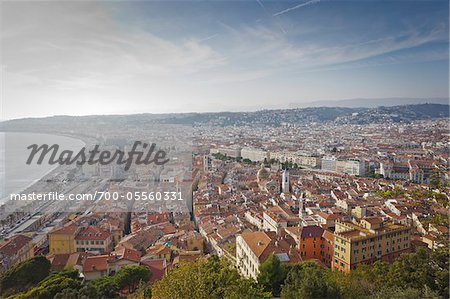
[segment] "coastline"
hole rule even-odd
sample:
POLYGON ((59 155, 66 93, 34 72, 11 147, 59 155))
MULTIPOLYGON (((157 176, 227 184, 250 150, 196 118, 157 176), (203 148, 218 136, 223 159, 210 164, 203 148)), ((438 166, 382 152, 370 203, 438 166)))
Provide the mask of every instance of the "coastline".
MULTIPOLYGON (((58 174, 64 167, 60 165, 55 165, 43 173, 41 176, 29 181, 29 183, 24 186, 20 186, 16 188, 10 192, 6 192, 4 197, 0 198, 0 208, 6 204, 10 199, 11 194, 29 193, 39 182, 45 181, 54 176, 58 174)), ((81 136, 77 136, 73 134, 54 133, 46 132, 40 133, 42 132, 18 131, 0 131, 0 133, 4 133, 3 138, 4 140, 6 133, 23 134, 38 134, 51 136, 52 135, 60 137, 69 138, 82 143, 81 147, 85 147, 88 142, 87 138, 82 138, 81 136)), ((6 163, 6 159, 5 157, 3 163, 6 163)), ((6 177, 6 173, 4 173, 5 179, 6 177)))

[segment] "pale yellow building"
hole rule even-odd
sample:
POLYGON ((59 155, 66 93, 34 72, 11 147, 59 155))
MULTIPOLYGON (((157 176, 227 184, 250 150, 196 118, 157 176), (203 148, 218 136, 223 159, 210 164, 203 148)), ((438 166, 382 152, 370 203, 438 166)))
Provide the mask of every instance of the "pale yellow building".
POLYGON ((71 224, 56 229, 48 233, 49 249, 49 254, 68 254, 76 252, 75 239, 77 234, 80 229, 77 225, 71 224))
POLYGON ((411 228, 403 225, 383 221, 381 217, 368 217, 361 220, 359 224, 337 220, 336 222, 334 236, 334 255, 332 263, 332 269, 344 272, 348 272, 356 267, 360 264, 370 264, 377 260, 381 260, 389 262, 406 252, 410 251, 410 241, 411 228))

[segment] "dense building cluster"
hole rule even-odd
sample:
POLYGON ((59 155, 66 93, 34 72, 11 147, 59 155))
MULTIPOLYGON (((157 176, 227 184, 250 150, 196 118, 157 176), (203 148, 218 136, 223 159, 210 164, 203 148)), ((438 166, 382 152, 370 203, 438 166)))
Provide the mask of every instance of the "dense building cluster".
MULTIPOLYGON (((284 124, 280 126, 196 126, 193 133, 191 165, 187 166, 181 160, 173 160, 161 173, 149 172, 142 165, 132 171, 139 180, 123 181, 103 177, 98 169, 83 167, 76 172, 64 170, 64 175, 82 176, 89 172, 104 189, 115 192, 149 188, 149 182, 158 177, 158 183, 178 186, 189 184, 192 201, 186 201, 187 209, 173 211, 159 207, 149 211, 136 207, 130 211, 127 206, 119 202, 105 210, 95 206, 83 212, 49 213, 35 214, 14 230, 14 234, 0 244, 1 272, 35 255, 46 254, 54 272, 68 267, 77 268, 86 281, 113 275, 127 265, 143 265, 152 271, 151 283, 157 281, 184 261, 195 261, 203 256, 218 255, 229 260, 244 277, 257 278, 260 265, 273 254, 283 263, 297 263, 308 260, 337 271, 350 272, 362 264, 371 264, 378 260, 391 262, 401 255, 422 247, 431 250, 447 245, 449 234, 448 224, 449 174, 448 133, 445 120, 437 119, 400 124, 334 125, 313 122, 307 125, 284 124)), ((92 188, 91 181, 69 182, 71 188, 92 188)), ((52 206, 46 206, 47 212, 52 210, 52 206)))

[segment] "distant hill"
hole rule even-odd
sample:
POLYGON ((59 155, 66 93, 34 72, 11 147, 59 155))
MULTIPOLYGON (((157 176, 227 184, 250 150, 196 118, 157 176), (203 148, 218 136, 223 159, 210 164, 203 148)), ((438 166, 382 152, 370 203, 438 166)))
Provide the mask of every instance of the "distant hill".
POLYGON ((113 130, 129 128, 139 128, 144 129, 148 126, 173 124, 194 126, 199 125, 226 126, 238 126, 242 125, 255 126, 265 125, 272 126, 278 126, 284 124, 296 124, 300 125, 313 123, 348 124, 395 123, 401 122, 408 123, 414 121, 449 117, 449 105, 435 104, 420 104, 416 105, 408 105, 387 107, 367 108, 319 107, 290 109, 264 110, 252 112, 189 113, 167 114, 106 115, 78 116, 59 116, 43 118, 31 118, 12 120, 0 123, 0 131, 59 132, 101 132, 105 130, 113 130))
POLYGON ((406 105, 427 104, 425 103, 434 104, 438 104, 449 105, 449 98, 374 98, 370 99, 366 98, 357 98, 355 99, 334 100, 322 101, 316 101, 304 103, 291 103, 288 108, 294 108, 317 107, 337 107, 360 108, 375 108, 381 106, 389 107, 394 106, 406 105))
POLYGON ((394 123, 403 122, 407 123, 416 120, 423 120, 437 118, 449 118, 449 105, 433 104, 419 104, 417 105, 410 105, 387 107, 381 107, 364 109, 357 113, 341 116, 335 119, 335 122, 339 124, 359 124, 382 123, 394 123))

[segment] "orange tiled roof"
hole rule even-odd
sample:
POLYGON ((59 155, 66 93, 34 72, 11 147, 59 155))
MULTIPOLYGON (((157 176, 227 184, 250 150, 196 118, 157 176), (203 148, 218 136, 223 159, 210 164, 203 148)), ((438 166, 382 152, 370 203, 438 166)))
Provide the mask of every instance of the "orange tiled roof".
POLYGON ((70 225, 66 225, 62 227, 57 228, 48 233, 50 234, 66 234, 75 235, 79 228, 79 226, 73 223, 68 224, 70 225))
POLYGON ((14 236, 8 240, 0 244, 0 254, 6 256, 12 256, 17 253, 17 252, 27 244, 32 241, 32 238, 22 235, 17 235, 15 236, 14 236))
POLYGON ((93 256, 87 257, 87 258, 83 266, 83 272, 105 271, 106 271, 108 267, 108 259, 111 258, 109 255, 100 255, 98 256, 93 256))
POLYGON ((87 228, 83 229, 81 229, 75 238, 75 240, 104 240, 108 239, 111 235, 111 233, 100 228, 95 226, 88 226, 87 228))

